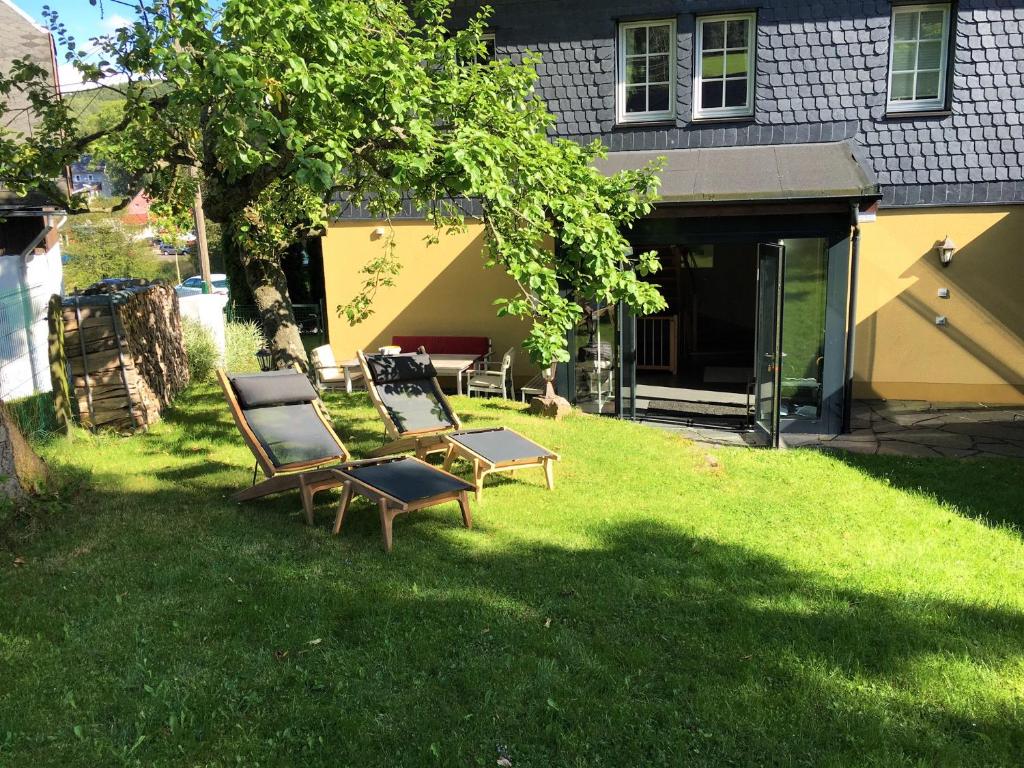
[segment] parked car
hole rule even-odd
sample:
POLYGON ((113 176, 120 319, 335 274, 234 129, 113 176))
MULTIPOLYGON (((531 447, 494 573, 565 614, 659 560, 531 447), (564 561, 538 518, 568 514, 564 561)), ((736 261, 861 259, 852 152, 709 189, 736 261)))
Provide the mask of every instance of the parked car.
MULTIPOLYGON (((202 294, 202 277, 198 274, 187 279, 174 288, 178 296, 186 296, 202 294)), ((213 286, 213 293, 227 295, 228 293, 228 283, 226 275, 221 273, 212 273, 211 278, 213 286)))

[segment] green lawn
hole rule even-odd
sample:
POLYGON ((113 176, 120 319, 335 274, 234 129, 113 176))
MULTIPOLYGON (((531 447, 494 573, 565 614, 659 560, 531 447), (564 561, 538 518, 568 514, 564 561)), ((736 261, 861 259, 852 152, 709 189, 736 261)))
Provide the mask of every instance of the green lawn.
MULTIPOLYGON (((88 473, 92 484, 54 524, 19 550, 24 566, 0 550, 0 766, 493 766, 505 754, 514 766, 928 766, 1019 765, 1024 751, 1024 545, 1022 541, 1024 465, 1009 460, 966 463, 879 457, 843 458, 802 451, 721 450, 711 467, 704 452, 663 431, 580 414, 558 424, 524 416, 517 405, 454 399, 469 427, 504 422, 562 453, 555 492, 545 491, 539 470, 492 482, 468 532, 452 504, 397 519, 393 555, 382 554, 376 513, 365 501, 355 504, 340 538, 329 536, 333 496, 324 493, 316 528, 303 526, 296 494, 238 508, 225 497, 249 481, 252 463, 213 387, 194 391, 149 435, 89 437, 45 446, 46 456, 69 472, 88 473)), ((357 455, 378 444, 382 430, 363 395, 328 400, 343 436, 357 455)))

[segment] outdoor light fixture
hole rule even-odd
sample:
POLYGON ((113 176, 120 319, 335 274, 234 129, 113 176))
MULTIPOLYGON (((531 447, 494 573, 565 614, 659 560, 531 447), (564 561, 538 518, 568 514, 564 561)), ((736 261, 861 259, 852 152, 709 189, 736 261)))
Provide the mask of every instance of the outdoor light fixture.
POLYGON ((267 347, 263 347, 256 352, 256 357, 260 366, 260 370, 265 372, 272 370, 272 353, 267 347))
POLYGON ((947 235, 943 241, 935 248, 938 252, 941 264, 943 267, 947 267, 951 263, 956 247, 955 243, 947 235))

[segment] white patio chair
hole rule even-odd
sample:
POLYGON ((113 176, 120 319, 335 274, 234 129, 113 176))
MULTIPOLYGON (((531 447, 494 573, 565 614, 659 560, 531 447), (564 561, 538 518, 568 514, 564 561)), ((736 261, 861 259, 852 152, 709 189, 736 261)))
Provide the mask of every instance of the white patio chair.
POLYGON ((506 399, 511 399, 513 389, 512 382, 512 369, 515 353, 515 348, 510 348, 503 356, 500 363, 480 363, 474 371, 469 372, 467 386, 467 393, 471 398, 474 392, 485 394, 497 394, 506 399))
POLYGON ((330 345, 323 345, 311 351, 311 360, 315 371, 317 387, 322 391, 335 390, 341 390, 351 393, 354 380, 362 379, 362 372, 357 368, 353 368, 349 365, 338 365, 330 345))

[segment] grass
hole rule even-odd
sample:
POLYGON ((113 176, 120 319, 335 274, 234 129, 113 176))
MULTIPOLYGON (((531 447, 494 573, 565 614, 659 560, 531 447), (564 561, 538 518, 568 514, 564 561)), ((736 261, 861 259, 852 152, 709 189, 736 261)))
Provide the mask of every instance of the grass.
MULTIPOLYGON (((146 436, 85 438, 43 446, 51 462, 92 481, 51 529, 23 546, 21 567, 0 555, 0 765, 289 766, 494 766, 503 755, 515 766, 946 766, 1017 765, 1024 750, 1024 558, 1021 463, 840 457, 802 451, 721 450, 715 467, 702 452, 667 432, 580 414, 558 424, 526 417, 515 404, 454 399, 469 427, 504 422, 562 453, 555 492, 546 492, 538 470, 489 485, 471 532, 461 528, 454 504, 397 519, 393 555, 382 554, 375 512, 364 502, 356 503, 339 538, 328 535, 332 496, 325 493, 316 528, 303 527, 295 494, 238 508, 226 496, 248 481, 252 463, 213 388, 198 387, 146 436)), ((343 436, 358 455, 379 443, 381 428, 364 396, 328 400, 343 436)))

